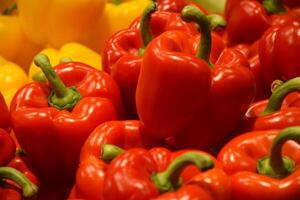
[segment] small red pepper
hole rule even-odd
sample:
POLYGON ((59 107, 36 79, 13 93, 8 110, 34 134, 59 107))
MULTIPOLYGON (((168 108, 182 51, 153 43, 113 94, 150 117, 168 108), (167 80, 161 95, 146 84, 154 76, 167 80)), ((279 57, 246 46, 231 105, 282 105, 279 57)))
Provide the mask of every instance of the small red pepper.
POLYGON ((300 20, 291 23, 287 23, 283 25, 279 26, 275 26, 268 29, 262 37, 260 41, 259 48, 259 55, 260 59, 263 69, 263 74, 264 78, 269 86, 274 80, 279 79, 285 81, 295 77, 300 76, 300 66, 298 58, 299 57, 298 53, 300 50, 300 35, 298 34, 300 30, 300 20))
MULTIPOLYGON (((197 28, 194 24, 183 22, 179 13, 175 13, 159 11, 156 12, 156 5, 153 1, 145 10, 141 18, 136 19, 130 26, 129 28, 121 31, 112 36, 106 45, 103 56, 103 62, 104 70, 112 75, 120 87, 124 102, 125 112, 128 118, 137 118, 136 113, 136 107, 135 96, 137 83, 141 65, 143 58, 143 54, 144 50, 150 41, 164 32, 168 30, 180 30, 194 34, 198 34, 197 28)), ((211 58, 214 63, 225 46, 223 41, 217 34, 213 34, 212 51, 211 58)), ((214 28, 224 25, 222 20, 223 19, 211 16, 210 18, 214 28)))
POLYGON ((104 176, 106 172, 107 168, 107 163, 102 160, 101 159, 103 152, 103 144, 112 144, 117 145, 125 149, 135 148, 137 147, 150 148, 156 146, 161 146, 161 142, 147 137, 147 134, 142 133, 145 131, 140 121, 112 121, 110 122, 106 122, 100 125, 93 131, 85 142, 82 148, 80 156, 80 162, 79 167, 76 174, 76 178, 75 185, 70 195, 70 199, 74 199, 80 198, 94 200, 102 200, 104 176))
POLYGON ((26 85, 17 92, 12 102, 11 108, 13 129, 18 141, 27 154, 26 163, 41 180, 41 182, 57 185, 72 182, 78 162, 78 159, 81 147, 88 136, 100 123, 118 118, 121 114, 122 107, 119 89, 114 81, 108 74, 97 70, 85 64, 77 62, 69 62, 61 64, 52 69, 48 59, 44 54, 40 54, 34 58, 36 65, 40 67, 47 78, 49 83, 32 82, 26 85))
POLYGON ((0 93, 0 129, 8 130, 10 126, 10 115, 7 105, 3 96, 1 92, 0 93))
POLYGON ((300 184, 299 180, 300 174, 300 126, 283 129, 282 131, 276 130, 249 132, 235 138, 224 146, 217 158, 221 163, 226 173, 230 175, 232 187, 232 200, 261 200, 259 199, 268 200, 298 200, 300 195, 300 184), (293 140, 293 142, 288 140, 293 140))
MULTIPOLYGON (((134 148, 122 153, 113 159, 107 168, 103 190, 104 200, 123 199, 130 199, 134 198, 142 200, 155 199, 159 200, 168 199, 180 200, 181 199, 213 200, 230 199, 230 183, 225 173, 221 170, 214 166, 216 162, 211 156, 203 152, 189 150, 173 153, 167 151, 162 148, 156 148, 149 151, 141 148, 134 148), (196 167, 194 174, 188 179, 180 181, 181 174, 193 170, 186 167, 196 167), (168 157, 166 162, 161 161, 168 157), (198 171, 209 170, 202 173, 198 171), (163 166, 159 166, 162 162, 163 166)), ((106 155, 105 151, 108 145, 104 145, 104 158, 106 155)), ((109 148, 113 148, 109 144, 109 148)))
POLYGON ((188 6, 183 9, 183 18, 188 21, 197 21, 201 28, 202 35, 197 56, 194 56, 194 48, 190 47, 195 45, 195 37, 187 32, 177 31, 168 31, 151 41, 146 49, 137 88, 136 98, 139 117, 144 124, 147 131, 151 136, 159 138, 175 137, 176 146, 182 148, 207 148, 221 141, 229 133, 234 129, 246 111, 254 96, 255 90, 255 84, 252 72, 247 68, 248 62, 245 56, 237 50, 231 49, 224 50, 214 66, 209 62, 211 39, 208 18, 198 9, 192 6, 188 6))
POLYGON ((243 131, 256 130, 282 129, 287 127, 292 126, 300 125, 300 107, 296 105, 299 101, 300 83, 300 77, 297 77, 286 82, 274 89, 273 93, 269 99, 260 101, 255 103, 250 106, 242 122, 241 126, 243 131))
MULTIPOLYGON (((255 0, 227 0, 226 5, 225 11, 225 15, 227 22, 227 31, 229 43, 231 45, 242 43, 246 43, 251 44, 260 38, 261 36, 270 26, 275 25, 283 24, 294 19, 295 15, 294 11, 288 11, 281 0, 261 0, 263 1, 255 0)), ((296 17, 299 16, 299 11, 296 11, 296 17)), ((299 6, 299 1, 295 6, 299 6)))

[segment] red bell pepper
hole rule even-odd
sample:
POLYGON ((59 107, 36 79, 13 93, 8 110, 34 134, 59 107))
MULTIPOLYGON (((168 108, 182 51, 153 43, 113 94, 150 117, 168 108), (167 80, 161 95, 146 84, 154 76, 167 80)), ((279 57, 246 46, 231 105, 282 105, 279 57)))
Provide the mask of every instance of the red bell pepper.
MULTIPOLYGON (((193 24, 189 24, 183 21, 179 13, 175 13, 159 11, 155 12, 156 8, 156 4, 153 1, 145 10, 143 16, 134 21, 129 28, 121 31, 112 36, 106 45, 103 56, 103 62, 104 70, 112 75, 120 87, 124 102, 125 112, 128 118, 136 118, 136 110, 135 95, 138 78, 143 57, 143 50, 153 38, 168 30, 182 30, 194 34, 198 34, 196 26, 193 24)), ((215 61, 225 46, 221 38, 217 34, 213 34, 213 44, 211 57, 213 62, 215 61)), ((223 25, 223 21, 218 17, 218 24, 223 25)), ((217 18, 211 17, 212 21, 217 18)))
POLYGON ((0 129, 8 130, 10 126, 10 115, 7 105, 3 96, 1 92, 0 93, 0 129))
POLYGON ((107 122, 100 125, 93 131, 85 142, 82 148, 80 156, 80 162, 79 167, 77 171, 75 185, 70 195, 69 199, 79 198, 95 200, 102 200, 104 175, 107 169, 107 163, 100 159, 102 154, 103 154, 102 149, 104 144, 112 144, 117 145, 125 149, 128 149, 138 147, 149 148, 153 147, 157 145, 161 145, 160 141, 155 140, 147 137, 147 134, 141 134, 145 131, 140 121, 110 121, 112 122, 107 122))
POLYGON ((255 84, 252 72, 247 68, 248 62, 245 56, 237 50, 231 49, 225 49, 219 59, 214 66, 210 64, 209 57, 210 53, 211 37, 208 20, 204 14, 198 9, 192 6, 188 6, 183 9, 183 19, 190 21, 197 21, 201 27, 202 33, 202 39, 196 56, 193 55, 194 51, 192 47, 196 41, 192 35, 181 31, 172 31, 166 32, 149 43, 146 49, 137 88, 136 98, 139 117, 144 124, 147 131, 151 136, 159 138, 166 138, 174 135, 177 147, 184 148, 207 148, 219 142, 230 132, 234 129, 244 114, 247 108, 253 99, 255 91, 255 84))
POLYGON ((282 131, 274 130, 251 132, 241 135, 232 140, 223 148, 218 156, 218 159, 221 163, 226 173, 230 175, 232 187, 232 200, 257 200, 261 199, 266 200, 298 200, 300 195, 300 184, 299 180, 300 174, 300 126, 283 129, 282 131), (295 142, 286 142, 289 140, 293 140, 295 142))
POLYGON ((6 166, 13 158, 15 154, 15 150, 16 148, 15 144, 13 140, 7 132, 2 129, 0 129, 0 166, 6 166))
MULTIPOLYGON (((186 150, 174 155, 170 152, 161 148, 153 149, 149 151, 141 148, 135 148, 127 151, 114 158, 108 166, 104 182, 103 195, 105 200, 120 199, 130 199, 134 198, 142 200, 155 199, 159 200, 168 199, 203 199, 208 200, 219 199, 230 199, 230 182, 222 170, 214 168, 215 160, 209 155, 203 152, 186 150), (179 181, 181 174, 187 170, 187 166, 191 167, 193 164, 197 169, 189 180, 179 181), (164 157, 168 158, 173 157, 170 161, 162 162, 165 166, 159 166, 164 157), (212 170, 200 174, 199 171, 210 169, 212 170), (122 180, 121 185, 119 180, 122 180)), ((106 156, 105 152, 107 145, 104 148, 104 156, 106 156)))
POLYGON ((264 78, 269 85, 275 80, 278 79, 285 81, 295 77, 300 76, 300 71, 299 69, 300 65, 298 59, 298 53, 300 50, 300 35, 298 34, 300 30, 300 20, 296 21, 279 26, 275 26, 268 29, 262 37, 260 41, 259 48, 259 54, 262 66, 263 66, 263 74, 264 78))
MULTIPOLYGON (((242 43, 246 43, 251 44, 260 38, 263 33, 271 26, 274 25, 283 24, 294 19, 295 15, 299 18, 299 11, 287 11, 288 9, 284 6, 284 2, 280 0, 227 0, 226 5, 225 11, 225 15, 227 22, 227 27, 228 41, 230 45, 242 43)), ((294 5, 295 6, 300 6, 299 1, 294 5)), ((298 0, 294 0, 295 3, 298 0)))
POLYGON ((72 182, 78 162, 78 159, 81 147, 88 136, 96 126, 105 121, 116 119, 121 115, 121 101, 119 89, 114 81, 108 74, 97 70, 85 64, 77 62, 69 62, 61 64, 52 69, 48 59, 44 54, 39 54, 34 60, 36 65, 40 67, 47 78, 49 83, 32 82, 26 85, 18 91, 14 97, 11 105, 12 121, 13 130, 21 147, 26 151, 28 160, 26 163, 41 180, 43 182, 56 185, 72 182))
POLYGON ((246 113, 241 126, 242 131, 257 130, 282 129, 287 127, 292 126, 300 125, 300 109, 299 105, 297 107, 297 102, 299 103, 300 81, 300 77, 297 77, 286 82, 279 86, 274 90, 272 95, 269 99, 260 101, 255 103, 251 105, 246 113))

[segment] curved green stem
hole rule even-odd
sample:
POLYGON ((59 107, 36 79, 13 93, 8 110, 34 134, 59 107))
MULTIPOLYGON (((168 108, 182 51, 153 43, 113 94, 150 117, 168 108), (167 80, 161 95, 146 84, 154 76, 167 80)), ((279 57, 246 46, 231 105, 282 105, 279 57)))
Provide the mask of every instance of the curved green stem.
POLYGON ((152 0, 152 1, 145 9, 141 17, 140 26, 141 35, 143 43, 143 49, 142 47, 139 51, 139 55, 143 55, 144 54, 144 50, 149 43, 150 43, 153 38, 153 36, 151 32, 151 27, 150 25, 152 12, 153 14, 157 9, 156 1, 154 0, 152 0))
POLYGON ((14 3, 13 4, 5 9, 2 13, 2 15, 8 15, 12 14, 13 11, 17 9, 17 5, 18 4, 14 3))
POLYGON ((225 29, 225 28, 227 24, 226 20, 222 16, 215 14, 211 14, 206 17, 208 18, 210 25, 210 29, 213 31, 220 31, 224 29, 225 29))
POLYGON ((110 2, 115 5, 118 5, 122 3, 122 0, 111 0, 110 2))
POLYGON ((30 197, 34 196, 37 192, 38 191, 38 187, 34 184, 19 171, 13 168, 9 167, 0 167, 0 178, 9 179, 13 181, 22 187, 23 195, 25 197, 30 197))
POLYGON ((298 77, 296 78, 290 79, 290 80, 277 87, 269 99, 268 105, 267 105, 265 109, 261 114, 261 116, 269 115, 270 114, 274 112, 279 110, 284 99, 289 93, 297 91, 300 92, 300 77, 298 77))
POLYGON ((152 180, 157 187, 161 194, 162 193, 163 193, 175 190, 176 188, 180 187, 180 180, 179 182, 181 172, 188 166, 192 164, 196 166, 200 171, 206 170, 211 168, 215 165, 214 164, 211 158, 207 155, 194 152, 189 152, 184 154, 177 157, 169 166, 164 172, 157 173, 152 175, 152 180))
POLYGON ((263 0, 262 4, 263 6, 269 14, 279 14, 287 12, 285 8, 282 0, 263 0))
POLYGON ((123 153, 125 150, 117 146, 110 144, 104 144, 102 147, 102 152, 101 157, 100 159, 107 163, 111 162, 114 158, 123 153))
POLYGON ((289 158, 285 156, 284 158, 282 155, 282 148, 285 143, 290 140, 292 140, 300 144, 300 126, 293 126, 295 127, 290 127, 282 130, 276 137, 273 141, 271 147, 271 152, 270 157, 263 158, 263 159, 258 162, 258 172, 261 174, 275 178, 283 178, 287 176, 294 171, 295 167, 295 162, 289 158))
POLYGON ((211 35, 210 24, 208 19, 206 15, 200 10, 197 7, 193 6, 185 6, 182 11, 182 17, 184 21, 189 22, 194 22, 198 24, 201 30, 201 38, 198 50, 196 56, 196 57, 200 58, 204 60, 209 64, 211 65, 209 60, 210 56, 211 48, 211 35))
POLYGON ((48 99, 48 104, 60 110, 65 110, 63 109, 69 110, 73 109, 73 108, 78 102, 81 98, 80 94, 75 88, 71 87, 72 88, 67 88, 61 80, 59 76, 56 74, 51 65, 48 57, 44 54, 39 54, 34 58, 34 62, 36 66, 40 67, 50 84, 52 89, 52 91, 48 99))
POLYGON ((279 80, 274 80, 271 85, 271 92, 274 93, 276 89, 280 86, 284 84, 284 82, 283 81, 278 79, 279 80))

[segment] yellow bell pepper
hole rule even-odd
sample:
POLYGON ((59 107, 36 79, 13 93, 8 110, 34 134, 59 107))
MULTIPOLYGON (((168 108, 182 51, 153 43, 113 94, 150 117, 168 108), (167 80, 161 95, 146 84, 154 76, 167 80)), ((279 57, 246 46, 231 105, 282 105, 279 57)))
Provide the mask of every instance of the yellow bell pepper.
POLYGON ((25 32, 29 38, 39 44, 59 48, 66 43, 71 42, 80 42, 86 38, 90 37, 91 33, 96 26, 97 20, 102 14, 106 0, 18 0, 17 3, 21 24, 25 32))
POLYGON ((10 106, 10 103, 14 95, 18 89, 27 83, 28 77, 27 79, 27 75, 25 72, 21 67, 14 63, 6 60, 2 57, 0 55, 0 91, 3 95, 8 106, 10 106))
POLYGON ((39 51, 40 51, 41 47, 35 44, 27 38, 22 29, 20 23, 18 16, 14 15, 0 15, 0 55, 6 59, 16 63, 22 67, 26 72, 28 68, 34 55, 39 51))
MULTIPOLYGON (((92 50, 78 43, 67 43, 59 50, 51 48, 44 49, 44 50, 39 53, 41 53, 46 54, 49 58, 52 65, 55 66, 61 62, 59 61, 63 58, 70 58, 71 60, 81 62, 89 65, 99 70, 102 70, 102 65, 101 56, 92 50)), ((29 81, 32 81, 32 77, 39 72, 41 72, 40 68, 38 68, 32 61, 32 63, 29 70, 29 81)))
POLYGON ((134 19, 141 15, 144 9, 152 1, 148 0, 110 0, 105 6, 103 14, 98 21, 98 25, 94 34, 91 38, 92 39, 86 43, 92 48, 100 52, 103 50, 105 43, 109 37, 119 30, 127 28, 132 23, 134 19))

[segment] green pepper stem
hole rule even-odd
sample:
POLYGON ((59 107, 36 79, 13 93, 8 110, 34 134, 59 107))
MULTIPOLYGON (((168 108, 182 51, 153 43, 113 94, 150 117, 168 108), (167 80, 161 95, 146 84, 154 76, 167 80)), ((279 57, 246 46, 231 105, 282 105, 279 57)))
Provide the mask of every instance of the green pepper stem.
POLYGON ((274 80, 271 85, 271 92, 274 93, 277 88, 283 84, 285 83, 283 81, 278 79, 279 80, 274 80))
POLYGON ((19 171, 13 168, 9 167, 0 167, 0 177, 5 179, 9 179, 13 181, 22 187, 23 195, 25 197, 30 197, 34 196, 37 192, 38 191, 38 187, 34 184, 25 176, 19 171))
POLYGON ((185 6, 182 11, 182 17, 184 21, 189 22, 194 22, 198 24, 201 30, 201 38, 198 50, 196 56, 196 57, 200 58, 204 60, 209 64, 211 65, 210 62, 210 58, 209 60, 211 49, 211 34, 210 25, 209 21, 207 17, 201 10, 194 6, 185 6))
POLYGON ((125 150, 117 146, 110 144, 104 144, 102 146, 102 150, 101 157, 100 159, 107 163, 111 162, 115 157, 123 153, 125 150))
POLYGON ((153 38, 151 31, 151 27, 150 25, 152 12, 153 13, 155 12, 157 8, 156 1, 153 0, 145 9, 141 17, 140 25, 141 35, 144 47, 144 48, 150 43, 153 38))
POLYGON ((265 109, 260 115, 263 116, 268 115, 279 110, 284 99, 289 93, 297 91, 300 92, 300 77, 298 77, 289 80, 281 85, 278 86, 273 92, 265 109))
POLYGON ((293 126, 295 127, 291 127, 283 129, 275 138, 272 143, 270 156, 268 159, 268 157, 264 158, 258 162, 258 172, 261 174, 269 176, 275 178, 282 178, 287 176, 294 171, 295 167, 295 162, 289 158, 285 156, 282 156, 282 148, 285 143, 290 140, 292 140, 300 144, 300 126, 293 126))
POLYGON ((52 106, 58 108, 56 109, 62 110, 66 109, 69 110, 73 108, 81 98, 81 96, 79 92, 74 88, 67 88, 64 84, 60 78, 53 69, 51 65, 48 57, 44 54, 39 54, 34 58, 34 62, 36 66, 40 67, 50 84, 52 89, 52 91, 48 99, 48 103, 52 106))
POLYGON ((263 6, 269 14, 278 14, 285 13, 286 11, 286 10, 282 1, 283 0, 263 0, 262 4, 263 6))
POLYGON ((192 164, 194 164, 200 171, 206 170, 211 168, 215 165, 214 164, 211 158, 207 155, 194 152, 189 152, 184 154, 177 157, 169 166, 164 172, 157 173, 152 175, 152 180, 157 187, 160 192, 160 193, 164 193, 175 190, 176 188, 180 187, 179 181, 181 172, 188 166, 192 164))
POLYGON ((216 14, 211 14, 207 16, 208 20, 209 20, 210 28, 213 31, 218 31, 222 30, 226 27, 227 23, 225 19, 221 16, 216 14))
POLYGON ((17 9, 17 5, 18 4, 14 3, 13 4, 6 8, 2 13, 2 15, 8 15, 12 14, 13 11, 17 9))
POLYGON ((122 3, 122 0, 111 0, 110 2, 115 5, 118 5, 122 3))

